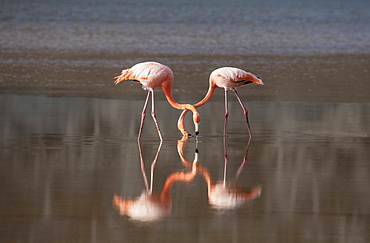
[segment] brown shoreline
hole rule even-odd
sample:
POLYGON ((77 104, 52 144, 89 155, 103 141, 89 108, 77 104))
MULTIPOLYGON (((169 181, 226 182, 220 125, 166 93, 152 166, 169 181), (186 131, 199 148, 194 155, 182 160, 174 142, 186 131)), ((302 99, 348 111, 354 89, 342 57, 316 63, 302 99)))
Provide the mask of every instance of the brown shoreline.
MULTIPOLYGON (((149 60, 161 62, 171 67, 175 73, 174 96, 180 102, 196 102, 204 96, 208 86, 208 76, 211 71, 221 66, 236 66, 252 72, 262 77, 266 85, 261 87, 250 85, 239 89, 242 97, 247 101, 284 101, 366 103, 370 102, 370 97, 368 93, 370 86, 368 79, 370 54, 307 55, 254 55, 250 56, 187 54, 114 53, 110 51, 102 52, 64 51, 58 52, 50 50, 3 50, 2 61, 0 67, 3 71, 0 76, 0 94, 17 94, 59 96, 66 97, 89 97, 115 99, 141 99, 145 94, 139 85, 133 83, 117 86, 113 85, 113 77, 119 73, 122 68, 127 68, 139 62, 149 60)), ((219 100, 223 98, 223 92, 216 92, 214 99, 219 100)), ((164 99, 163 95, 157 95, 157 99, 164 99)))

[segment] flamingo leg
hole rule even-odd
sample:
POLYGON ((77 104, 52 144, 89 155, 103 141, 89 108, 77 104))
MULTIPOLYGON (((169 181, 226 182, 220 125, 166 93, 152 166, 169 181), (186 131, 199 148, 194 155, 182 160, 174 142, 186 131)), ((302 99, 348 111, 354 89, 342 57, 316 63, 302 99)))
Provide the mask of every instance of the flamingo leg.
POLYGON ((150 89, 147 94, 147 95, 144 105, 141 116, 141 120, 138 136, 138 141, 140 140, 144 124, 145 117, 146 115, 146 111, 149 99, 151 93, 150 89))
POLYGON ((150 185, 149 185, 145 170, 145 164, 142 151, 141 141, 139 140, 138 139, 138 144, 140 160, 141 164, 141 171, 143 176, 144 182, 146 189, 146 191, 150 194, 152 193, 153 187, 154 169, 160 152, 161 148, 163 142, 161 140, 155 156, 151 165, 151 170, 150 185))
POLYGON ((245 157, 244 155, 243 161, 238 169, 237 173, 236 174, 234 180, 234 182, 235 184, 240 174, 243 169, 243 168, 246 164, 248 159, 248 153, 250 145, 251 139, 251 137, 249 137, 248 142, 246 148, 245 157))
POLYGON ((141 164, 141 171, 143 176, 144 182, 146 189, 146 190, 148 193, 150 189, 149 188, 148 182, 145 170, 145 165, 143 157, 141 144, 140 140, 138 140, 138 144, 140 160, 141 164))
POLYGON ((227 171, 228 159, 227 148, 226 141, 226 137, 224 134, 223 138, 224 152, 224 170, 223 181, 223 185, 226 186, 227 171))
POLYGON ((241 100, 236 90, 237 89, 233 89, 233 91, 235 94, 243 110, 245 116, 248 129, 249 135, 251 138, 252 136, 252 134, 249 122, 248 115, 248 111, 241 100))
POLYGON ((157 119, 156 120, 155 107, 154 96, 154 92, 152 88, 150 91, 152 94, 152 109, 151 114, 155 124, 158 134, 160 138, 160 141, 164 141, 163 140, 160 130, 157 119))
POLYGON ((155 156, 151 165, 151 172, 150 187, 150 193, 152 193, 153 187, 154 171, 155 166, 157 162, 158 157, 160 152, 163 141, 160 141, 160 143, 155 156))
POLYGON ((223 135, 226 136, 226 130, 229 113, 228 106, 228 89, 226 88, 224 89, 225 93, 225 111, 224 124, 224 128, 223 135))

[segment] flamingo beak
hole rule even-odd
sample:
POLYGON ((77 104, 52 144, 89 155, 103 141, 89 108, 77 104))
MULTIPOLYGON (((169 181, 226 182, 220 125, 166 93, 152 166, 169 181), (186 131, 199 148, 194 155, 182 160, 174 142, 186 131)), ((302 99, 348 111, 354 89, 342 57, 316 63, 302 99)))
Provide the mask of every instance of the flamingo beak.
POLYGON ((199 135, 199 122, 194 122, 195 128, 195 134, 198 135, 199 135))
POLYGON ((254 83, 257 84, 264 85, 264 84, 260 77, 256 76, 257 80, 256 79, 254 83))
POLYGON ((193 118, 195 130, 195 134, 198 135, 199 133, 199 127, 200 119, 200 115, 196 110, 193 114, 193 118))
POLYGON ((199 151, 197 148, 194 155, 194 159, 193 163, 197 163, 199 160, 199 151))

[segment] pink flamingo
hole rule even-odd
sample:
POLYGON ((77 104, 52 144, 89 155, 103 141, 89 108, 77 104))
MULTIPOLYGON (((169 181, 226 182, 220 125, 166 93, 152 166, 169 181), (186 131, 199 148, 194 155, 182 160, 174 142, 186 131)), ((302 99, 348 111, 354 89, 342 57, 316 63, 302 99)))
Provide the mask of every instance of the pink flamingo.
MULTIPOLYGON (((158 87, 162 88, 168 101, 170 105, 177 109, 184 110, 191 110, 193 113, 193 119, 195 127, 195 131, 196 135, 199 133, 198 129, 198 125, 200 121, 200 116, 196 109, 192 105, 188 104, 180 104, 175 101, 172 95, 172 88, 174 77, 172 70, 168 67, 162 64, 155 62, 143 62, 135 65, 129 69, 122 70, 121 76, 115 76, 115 85, 123 81, 135 81, 142 84, 144 90, 148 91, 147 95, 142 112, 141 122, 138 136, 138 140, 140 140, 145 118, 147 105, 151 94, 152 98, 152 109, 151 114, 155 124, 161 141, 163 141, 162 137, 156 117, 154 105, 154 94, 153 89, 158 87)), ((184 136, 188 135, 184 128, 181 124, 177 126, 184 136)))
POLYGON ((141 172, 142 172, 146 188, 140 196, 133 199, 126 199, 116 195, 113 198, 113 206, 123 215, 129 216, 133 220, 145 222, 151 222, 159 220, 170 213, 172 205, 171 193, 170 192, 174 183, 179 181, 184 182, 189 182, 195 177, 198 164, 197 157, 196 155, 192 165, 192 170, 189 172, 175 172, 169 175, 166 180, 162 190, 159 194, 153 194, 153 182, 154 170, 161 147, 162 143, 161 141, 151 167, 151 171, 150 186, 149 186, 145 171, 140 141, 139 143, 139 149, 141 164, 141 172))
MULTIPOLYGON (((217 182, 213 180, 211 175, 208 169, 198 163, 197 169, 204 178, 207 184, 208 190, 208 200, 211 205, 217 209, 232 209, 257 198, 261 196, 262 187, 260 186, 254 187, 249 189, 237 186, 236 182, 239 176, 247 162, 248 153, 250 142, 250 138, 247 145, 247 146, 245 155, 243 161, 238 170, 233 180, 229 183, 226 179, 226 173, 228 161, 227 157, 226 146, 226 141, 224 138, 224 158, 225 162, 224 167, 224 176, 223 181, 217 182)), ((187 141, 185 140, 179 140, 177 145, 178 153, 181 159, 183 164, 188 167, 195 166, 185 158, 184 153, 185 146, 187 141)), ((198 161, 199 153, 197 148, 194 161, 198 161)))
MULTIPOLYGON (((251 138, 252 135, 248 118, 248 111, 243 104, 236 90, 236 88, 242 85, 251 83, 264 85, 261 79, 253 74, 245 71, 241 69, 233 67, 222 67, 215 70, 210 74, 209 83, 209 88, 205 96, 202 100, 192 106, 199 107, 203 105, 208 102, 217 87, 224 88, 225 94, 225 115, 224 130, 224 134, 226 134, 226 129, 227 119, 229 114, 228 105, 228 90, 232 90, 236 96, 244 112, 249 134, 251 138)), ((184 110, 181 114, 178 121, 178 127, 183 129, 185 132, 184 118, 187 113, 187 110, 184 110)))
POLYGON ((168 176, 166 180, 165 184, 160 194, 154 194, 144 191, 139 197, 132 199, 125 199, 119 196, 114 195, 113 200, 113 206, 119 211, 121 215, 125 215, 135 220, 149 222, 158 220, 169 214, 171 210, 172 205, 172 201, 170 191, 173 184, 178 181, 187 182, 191 181, 195 177, 196 173, 196 169, 197 163, 194 163, 192 171, 188 172, 175 172, 168 176))

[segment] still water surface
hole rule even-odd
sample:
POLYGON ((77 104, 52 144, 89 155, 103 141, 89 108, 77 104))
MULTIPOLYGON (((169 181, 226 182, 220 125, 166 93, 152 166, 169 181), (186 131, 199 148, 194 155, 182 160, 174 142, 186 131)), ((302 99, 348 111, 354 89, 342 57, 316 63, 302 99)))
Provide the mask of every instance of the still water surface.
MULTIPOLYGON (((221 1, 146 1, 86 0, 76 1, 2 0, 0 13, 0 242, 299 242, 370 242, 370 149, 370 108, 369 83, 370 4, 364 0, 308 1, 272 0, 250 1, 239 0, 221 1), (156 110, 164 141, 161 145, 151 117, 147 115, 141 145, 136 140, 145 93, 133 82, 114 87, 112 78, 123 69, 147 60, 157 61, 169 66, 175 72, 174 95, 177 102, 197 103, 207 90, 209 73, 220 66, 236 66, 261 76, 266 85, 242 87, 239 91, 249 110, 253 136, 249 148, 245 119, 235 98, 231 98, 227 137, 223 138, 223 92, 218 89, 209 103, 199 109, 202 117, 199 138, 181 142, 176 122, 180 112, 170 107, 164 99, 162 91, 158 91, 156 110), (161 206, 152 207, 151 218, 126 213, 120 201, 140 198, 147 203, 160 202, 161 206), (223 196, 225 187, 236 193, 244 193, 237 205, 214 199, 223 196), (197 147, 198 164, 192 164, 197 147), (162 194, 162 200, 143 200, 155 198, 162 194)), ((192 132, 192 123, 188 117, 187 128, 192 132)))
POLYGON ((247 131, 242 112, 237 102, 230 102, 231 113, 225 145, 222 134, 223 124, 223 101, 213 101, 202 107, 201 135, 197 141, 191 137, 186 143, 178 141, 181 137, 175 126, 180 111, 172 109, 164 100, 157 103, 157 115, 164 139, 152 174, 151 166, 160 145, 156 131, 149 115, 146 122, 141 143, 141 155, 136 138, 143 101, 88 98, 62 98, 41 96, 0 95, 1 112, 0 125, 1 174, 0 195, 1 241, 8 242, 231 242, 305 242, 366 242, 370 240, 369 232, 370 194, 368 188, 370 182, 369 145, 370 104, 366 103, 262 102, 247 102, 253 134, 246 163, 241 166, 245 157, 248 141, 247 131), (153 195, 160 195, 170 175, 180 172, 190 174, 196 146, 199 150, 199 168, 189 181, 174 180, 169 189, 170 207, 158 217, 149 222, 122 215, 112 204, 114 195, 127 199, 137 198, 151 186, 153 195), (213 181, 230 183, 251 196, 234 207, 217 207, 212 204, 204 171, 208 171, 208 177, 213 181), (224 145, 226 149, 228 162, 225 168, 224 145), (260 188, 259 194, 250 195, 256 188, 260 188), (181 160, 180 155, 184 156, 188 162, 181 160), (142 170, 140 155, 145 166, 142 170))

